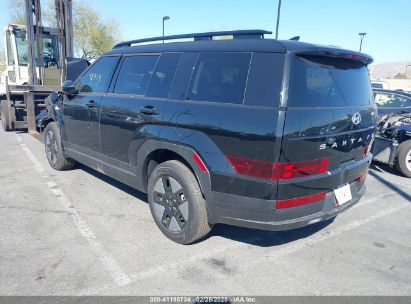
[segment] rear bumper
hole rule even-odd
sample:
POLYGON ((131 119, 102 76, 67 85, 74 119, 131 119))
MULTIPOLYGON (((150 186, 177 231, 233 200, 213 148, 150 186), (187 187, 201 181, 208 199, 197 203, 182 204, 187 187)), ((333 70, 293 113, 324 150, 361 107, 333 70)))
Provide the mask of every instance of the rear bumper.
MULTIPOLYGON (((334 217, 358 203, 361 198, 364 194, 366 190, 366 186, 363 184, 358 190, 358 186, 355 182, 350 184, 352 195, 352 200, 345 204, 338 206, 333 192, 327 193, 326 199, 323 201, 301 206, 278 210, 273 209, 265 211, 267 212, 264 216, 260 213, 256 213, 253 215, 249 213, 243 217, 231 216, 228 214, 221 214, 218 218, 217 222, 232 225, 250 228, 275 231, 288 230, 302 227, 329 219, 334 217), (292 219, 292 214, 299 215, 303 214, 304 211, 311 210, 309 205, 315 205, 313 204, 322 205, 319 211, 306 215, 296 217, 292 219)), ((256 199, 247 198, 248 202, 257 206, 261 206, 262 201, 253 201, 256 199)), ((275 201, 269 201, 269 205, 275 205, 275 201)))

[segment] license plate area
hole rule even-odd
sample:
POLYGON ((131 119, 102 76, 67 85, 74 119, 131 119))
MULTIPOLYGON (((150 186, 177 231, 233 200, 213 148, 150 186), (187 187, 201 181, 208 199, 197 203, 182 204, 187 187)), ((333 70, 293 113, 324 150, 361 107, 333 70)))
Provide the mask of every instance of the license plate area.
POLYGON ((347 184, 337 189, 334 189, 334 192, 338 205, 341 205, 340 206, 352 200, 352 196, 350 186, 351 185, 347 184))

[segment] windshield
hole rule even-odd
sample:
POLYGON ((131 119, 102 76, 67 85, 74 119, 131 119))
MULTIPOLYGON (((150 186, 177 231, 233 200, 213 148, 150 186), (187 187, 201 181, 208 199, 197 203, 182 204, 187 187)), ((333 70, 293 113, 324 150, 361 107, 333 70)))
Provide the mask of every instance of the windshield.
POLYGON ((360 62, 341 58, 314 56, 296 56, 292 63, 289 89, 288 106, 295 107, 329 107, 362 106, 372 104, 373 98, 368 71, 365 65, 360 62))
MULTIPOLYGON (((43 66, 46 67, 54 66, 58 65, 59 59, 59 50, 58 37, 43 34, 42 39, 42 56, 43 66)), ((28 48, 27 46, 26 31, 16 30, 14 32, 16 43, 18 61, 19 65, 23 66, 28 64, 28 48)), ((36 62, 38 58, 37 52, 35 52, 36 56, 36 62)), ((37 66, 39 65, 37 62, 37 66)))

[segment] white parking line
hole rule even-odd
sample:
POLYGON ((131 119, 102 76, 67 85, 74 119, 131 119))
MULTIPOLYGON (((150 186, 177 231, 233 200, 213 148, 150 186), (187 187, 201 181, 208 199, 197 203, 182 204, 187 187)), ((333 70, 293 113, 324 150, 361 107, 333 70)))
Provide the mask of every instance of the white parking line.
POLYGON ((98 242, 95 234, 74 208, 70 201, 64 193, 58 186, 55 181, 51 180, 49 175, 45 171, 40 162, 30 149, 25 145, 20 135, 15 134, 17 141, 21 147, 33 164, 36 171, 41 174, 50 190, 57 200, 70 215, 76 227, 84 239, 88 241, 91 246, 108 272, 112 277, 115 283, 119 286, 124 286, 131 283, 131 279, 121 268, 115 259, 107 253, 105 251, 102 245, 98 242))
POLYGON ((25 144, 22 138, 19 134, 15 133, 14 134, 15 136, 17 141, 26 154, 34 165, 34 169, 39 173, 45 178, 49 177, 47 176, 49 175, 45 174, 45 171, 43 167, 40 162, 32 152, 25 144))

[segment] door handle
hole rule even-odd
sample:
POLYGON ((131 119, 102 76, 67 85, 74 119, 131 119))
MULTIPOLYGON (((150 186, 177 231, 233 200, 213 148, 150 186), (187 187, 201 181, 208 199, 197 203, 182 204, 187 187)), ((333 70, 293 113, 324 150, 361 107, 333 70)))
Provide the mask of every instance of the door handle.
POLYGON ((151 106, 145 106, 140 109, 140 113, 141 113, 145 115, 158 115, 158 113, 157 109, 151 106))
POLYGON ((95 101, 94 100, 90 100, 87 104, 86 102, 86 106, 89 108, 94 108, 95 106, 95 101))

